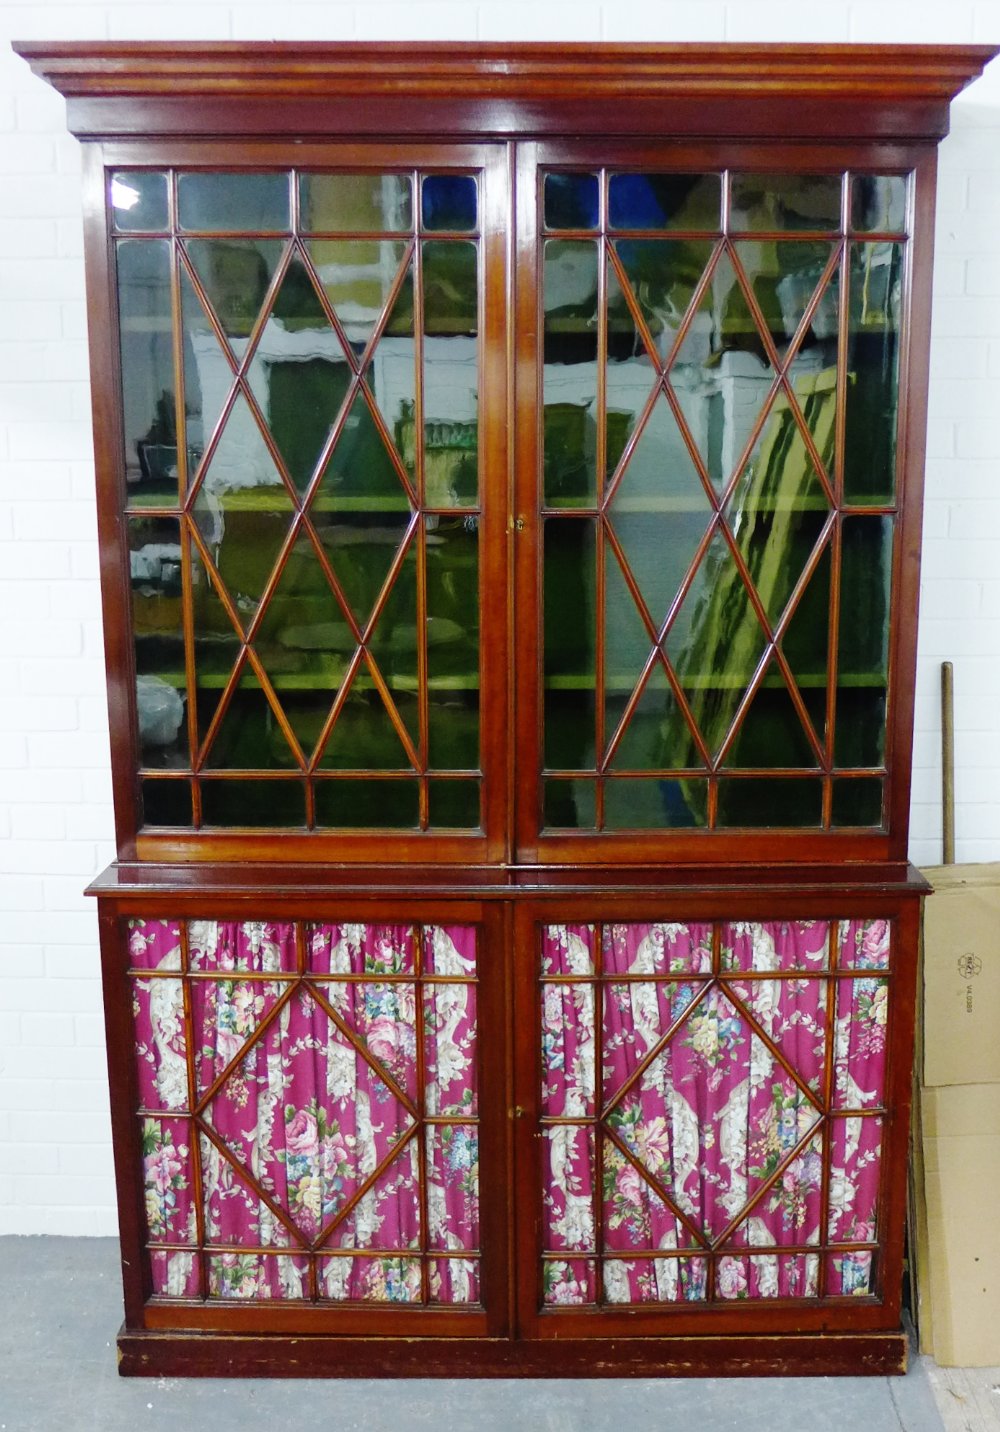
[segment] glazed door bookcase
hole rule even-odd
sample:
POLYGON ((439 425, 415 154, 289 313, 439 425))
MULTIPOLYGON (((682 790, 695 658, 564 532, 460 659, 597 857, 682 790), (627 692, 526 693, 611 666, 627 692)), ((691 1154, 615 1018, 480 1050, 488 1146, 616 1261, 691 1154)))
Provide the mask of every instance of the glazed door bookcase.
POLYGON ((246 829, 284 833, 274 847, 292 859, 330 847, 328 832, 350 830, 354 856, 492 859, 504 849, 501 783, 505 670, 503 622, 489 621, 489 661, 481 650, 482 613, 503 610, 504 422, 502 230, 495 217, 506 201, 502 151, 484 146, 315 146, 284 150, 257 145, 237 169, 227 148, 200 147, 181 168, 171 145, 153 167, 107 157, 109 296, 118 315, 121 489, 132 620, 121 636, 137 681, 120 695, 130 711, 130 739, 120 755, 130 794, 123 833, 145 857, 255 851, 246 829))
POLYGON ((935 157, 952 97, 990 58, 988 49, 813 47, 56 46, 18 48, 65 95, 88 162, 87 270, 118 860, 90 888, 98 896, 125 1290, 121 1370, 139 1374, 375 1374, 887 1372, 906 1366, 900 1300, 920 877, 906 863, 935 157))

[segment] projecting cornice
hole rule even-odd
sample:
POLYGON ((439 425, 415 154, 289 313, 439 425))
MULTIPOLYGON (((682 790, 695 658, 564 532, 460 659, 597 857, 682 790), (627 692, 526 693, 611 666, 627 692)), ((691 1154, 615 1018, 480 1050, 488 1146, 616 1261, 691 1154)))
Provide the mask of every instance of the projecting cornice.
POLYGON ((781 138, 793 131, 798 140, 883 139, 888 142, 937 141, 948 131, 948 103, 998 51, 992 46, 736 45, 331 44, 327 43, 77 43, 15 43, 31 68, 69 100, 69 127, 81 137, 148 135, 455 135, 636 134, 697 137, 781 138))

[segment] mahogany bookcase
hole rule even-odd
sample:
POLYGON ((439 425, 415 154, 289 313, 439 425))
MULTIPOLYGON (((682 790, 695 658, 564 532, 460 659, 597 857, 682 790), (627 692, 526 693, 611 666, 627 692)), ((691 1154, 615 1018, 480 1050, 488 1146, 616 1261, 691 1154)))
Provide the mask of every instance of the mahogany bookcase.
POLYGON ((936 153, 952 99, 993 54, 985 47, 45 44, 15 47, 63 95, 86 158, 86 260, 118 860, 90 887, 99 902, 125 1298, 123 1373, 317 1375, 887 1372, 906 1365, 900 1310, 917 931, 923 882, 906 863, 936 153))

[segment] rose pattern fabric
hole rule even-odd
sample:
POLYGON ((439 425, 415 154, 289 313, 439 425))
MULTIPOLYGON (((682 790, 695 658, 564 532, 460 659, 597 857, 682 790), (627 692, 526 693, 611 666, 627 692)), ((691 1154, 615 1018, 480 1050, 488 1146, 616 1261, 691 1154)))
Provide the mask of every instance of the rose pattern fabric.
POLYGON ((479 1300, 479 1211, 476 1037, 475 928, 312 924, 297 932, 294 923, 191 921, 187 928, 187 958, 178 922, 132 920, 130 938, 137 1080, 143 1139, 148 1239, 151 1246, 153 1288, 160 1296, 238 1299, 319 1299, 466 1304, 479 1300), (425 1074, 421 1107, 417 1039, 423 1038, 425 1074), (421 1169, 426 1180, 427 1228, 421 1228, 421 1169), (202 1190, 201 1208, 195 1207, 195 1156, 202 1190), (185 984, 192 1014, 190 1030, 185 1018, 185 984))
MULTIPOLYGON (((806 1251, 810 1245, 875 1242, 882 1119, 884 1087, 891 926, 885 920, 857 920, 698 924, 613 924, 597 927, 553 925, 543 929, 541 998, 542 1114, 546 1120, 544 1301, 553 1304, 704 1301, 710 1294, 709 1260, 698 1252, 715 1246, 714 1297, 719 1300, 816 1297, 820 1287, 820 1254, 806 1251), (827 1210, 821 1208, 824 1157, 829 1163, 827 1210), (595 1079, 600 1011, 600 1091, 595 1079), (604 1257, 598 1260, 597 1216, 604 1257)), ((826 1262, 827 1293, 834 1296, 871 1292, 871 1249, 832 1249, 826 1262)))

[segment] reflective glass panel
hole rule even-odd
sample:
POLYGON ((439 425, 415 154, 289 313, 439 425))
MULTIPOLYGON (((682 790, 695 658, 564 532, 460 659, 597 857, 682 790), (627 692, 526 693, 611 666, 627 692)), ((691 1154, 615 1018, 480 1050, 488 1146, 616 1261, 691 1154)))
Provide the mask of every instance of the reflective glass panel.
POLYGON ((543 207, 545 226, 550 229, 592 229, 597 227, 599 218, 599 189, 597 176, 593 174, 565 173, 550 173, 545 176, 543 207))
POLYGON ((544 601, 545 765, 550 769, 572 770, 593 766, 594 720, 594 689, 596 653, 595 566, 595 525, 593 519, 557 518, 544 523, 544 601))
POLYGON ((109 183, 109 200, 115 227, 118 231, 143 232, 163 230, 168 227, 169 221, 167 176, 163 173, 133 170, 112 173, 109 183))
POLYGON ((841 607, 839 633, 835 746, 835 764, 844 767, 872 767, 881 765, 884 758, 885 727, 893 537, 893 518, 885 516, 856 516, 844 518, 841 567, 841 607))
POLYGON ((422 215, 423 227, 427 230, 443 230, 466 231, 475 229, 477 225, 478 193, 476 180, 472 175, 437 174, 424 177, 422 185, 422 215))
POLYGON ((427 518, 426 553, 427 593, 426 650, 429 695, 428 728, 430 766, 445 770, 479 769, 479 534, 473 520, 427 518))
MULTIPOLYGON (((584 506, 595 501, 597 430, 597 336, 598 250, 595 242, 549 241, 544 248, 543 286, 544 304, 543 434, 544 448, 544 499, 549 506, 584 506)), ((643 400, 649 395, 650 376, 646 376, 643 400)))
POLYGON ((117 245, 117 283, 119 315, 126 493, 129 507, 176 506, 178 499, 178 444, 173 357, 170 246, 166 240, 124 240, 117 245))
POLYGON ((613 229, 643 230, 648 229, 714 231, 720 227, 721 189, 720 176, 715 174, 650 174, 629 173, 611 175, 609 185, 609 223, 613 229))
POLYGON ((299 176, 300 210, 300 227, 303 232, 405 232, 412 227, 412 181, 410 175, 371 172, 355 174, 303 174, 299 176))
POLYGON ((850 306, 844 466, 844 499, 849 504, 892 502, 895 485, 898 403, 899 332, 902 298, 903 246, 897 243, 859 243, 850 245, 850 306))
POLYGON ((187 767, 189 759, 186 682, 182 606, 182 551, 178 518, 130 518, 128 525, 132 617, 135 657, 137 718, 142 765, 147 768, 187 767))
POLYGON ((251 232, 285 230, 289 227, 289 176, 285 173, 188 173, 178 177, 178 203, 180 226, 187 230, 251 232))
POLYGON ((839 174, 824 175, 736 174, 731 179, 730 231, 840 230, 842 181, 839 174))
POLYGON ((901 233, 905 230, 907 186, 906 178, 898 175, 853 175, 852 180, 851 203, 851 225, 855 232, 901 233))

